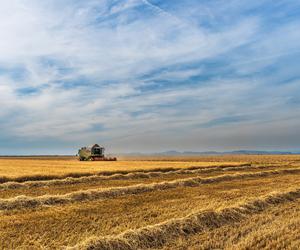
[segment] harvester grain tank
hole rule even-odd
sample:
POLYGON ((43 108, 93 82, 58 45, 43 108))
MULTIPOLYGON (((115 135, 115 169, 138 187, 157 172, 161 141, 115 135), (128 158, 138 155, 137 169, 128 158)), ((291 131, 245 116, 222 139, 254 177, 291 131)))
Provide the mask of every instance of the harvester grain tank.
POLYGON ((86 147, 82 147, 78 152, 79 160, 82 161, 115 161, 118 160, 114 157, 106 157, 104 154, 104 152, 105 148, 98 145, 99 144, 94 144, 94 145, 86 147))

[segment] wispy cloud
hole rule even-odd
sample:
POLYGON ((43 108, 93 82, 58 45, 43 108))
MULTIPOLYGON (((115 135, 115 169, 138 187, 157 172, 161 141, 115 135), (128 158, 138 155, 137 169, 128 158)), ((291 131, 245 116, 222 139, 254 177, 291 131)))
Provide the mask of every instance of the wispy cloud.
MULTIPOLYGON (((177 1, 142 0, 86 1, 69 0, 65 1, 31 1, 16 0, 0 2, 0 141, 10 141, 11 147, 27 147, 29 153, 36 149, 36 145, 63 145, 71 148, 96 141, 103 142, 115 151, 170 149, 204 149, 210 148, 229 149, 238 147, 255 148, 264 147, 275 148, 290 147, 286 143, 282 145, 282 136, 276 136, 272 131, 281 131, 286 140, 297 135, 295 128, 300 123, 299 110, 300 77, 298 68, 300 48, 299 43, 300 3, 288 1, 273 2, 269 0, 259 1, 197 1, 193 0, 177 1), (293 133, 286 133, 285 129, 293 129, 293 133), (269 139, 271 135, 276 137, 269 144, 269 139), (234 135, 228 132, 231 128, 235 131, 234 135), (243 139, 251 137, 248 141, 243 139)), ((295 143, 291 143, 291 147, 296 147, 295 143)))

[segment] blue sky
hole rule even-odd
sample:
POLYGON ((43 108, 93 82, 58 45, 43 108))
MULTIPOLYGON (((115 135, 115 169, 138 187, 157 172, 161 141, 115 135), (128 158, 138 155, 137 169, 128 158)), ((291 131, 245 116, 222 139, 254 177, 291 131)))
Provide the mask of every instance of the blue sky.
POLYGON ((300 144, 300 0, 252 0, 197 0, 56 0, 9 0, 0 2, 0 149, 2 154, 36 154, 75 153, 78 147, 96 142, 105 145, 109 152, 151 152, 167 150, 226 150, 247 149, 270 150, 299 150, 300 144))

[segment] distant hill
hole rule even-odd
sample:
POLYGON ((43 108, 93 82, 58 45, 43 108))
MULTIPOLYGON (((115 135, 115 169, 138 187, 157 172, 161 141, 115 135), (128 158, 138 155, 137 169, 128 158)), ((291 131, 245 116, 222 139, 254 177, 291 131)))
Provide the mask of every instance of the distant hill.
POLYGON ((135 156, 180 156, 189 155, 193 156, 200 155, 227 155, 225 154, 232 155, 282 155, 287 155, 300 154, 300 152, 280 151, 268 151, 250 150, 246 150, 226 151, 221 152, 215 151, 205 151, 201 152, 193 151, 184 151, 182 152, 174 150, 170 150, 170 151, 159 152, 153 153, 148 153, 150 154, 144 153, 136 152, 124 154, 120 154, 118 155, 135 156))
MULTIPOLYGON (((142 157, 145 156, 191 156, 212 155, 295 155, 300 154, 300 151, 296 152, 296 151, 292 152, 288 151, 267 151, 251 150, 247 150, 225 151, 184 151, 182 152, 174 150, 170 150, 168 151, 159 152, 153 153, 143 153, 139 152, 123 153, 109 153, 106 155, 110 157, 113 156, 138 156, 142 157)), ((75 157, 75 153, 74 155, 0 155, 1 158, 16 158, 14 157, 30 158, 34 157, 35 158, 44 158, 46 157, 54 159, 58 157, 65 158, 75 157)))

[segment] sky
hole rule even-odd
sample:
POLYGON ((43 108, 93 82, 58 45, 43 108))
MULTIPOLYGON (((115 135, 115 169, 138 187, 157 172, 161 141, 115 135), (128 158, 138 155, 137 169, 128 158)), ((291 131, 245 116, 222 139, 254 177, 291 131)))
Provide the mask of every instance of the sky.
POLYGON ((148 153, 170 150, 189 151, 205 151, 212 150, 223 151, 247 149, 258 150, 300 150, 300 0, 95 0, 0 0, 0 154, 76 154, 79 147, 96 143, 104 145, 109 153, 143 152, 148 153))

